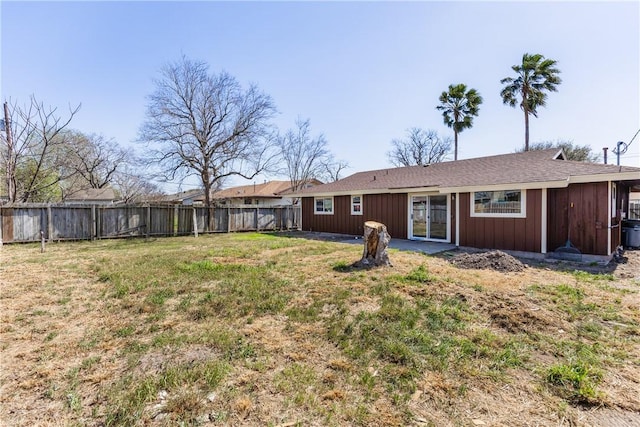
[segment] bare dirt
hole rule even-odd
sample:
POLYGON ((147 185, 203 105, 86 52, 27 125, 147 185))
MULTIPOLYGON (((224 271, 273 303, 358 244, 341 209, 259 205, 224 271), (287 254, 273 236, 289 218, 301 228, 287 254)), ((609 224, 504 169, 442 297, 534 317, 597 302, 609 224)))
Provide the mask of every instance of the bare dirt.
POLYGON ((497 250, 492 251, 477 253, 463 253, 456 256, 451 260, 452 264, 460 268, 471 269, 489 269, 502 272, 518 272, 522 271, 527 267, 523 263, 507 253, 497 250))

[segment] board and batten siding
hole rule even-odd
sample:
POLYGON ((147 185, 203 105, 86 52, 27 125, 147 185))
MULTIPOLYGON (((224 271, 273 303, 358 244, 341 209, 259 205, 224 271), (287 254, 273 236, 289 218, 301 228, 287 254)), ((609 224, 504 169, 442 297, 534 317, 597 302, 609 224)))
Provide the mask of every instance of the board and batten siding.
POLYGON ((548 189, 548 243, 550 252, 561 246, 565 245, 568 238, 581 253, 599 255, 609 255, 608 240, 608 223, 611 215, 608 211, 609 184, 605 182, 597 183, 571 184, 567 188, 553 189, 548 189), (571 227, 571 234, 569 235, 569 223, 571 227))
POLYGON ((479 248, 534 252, 541 252, 542 196, 542 190, 526 190, 526 218, 476 217, 471 217, 471 193, 460 193, 459 198, 460 207, 459 212, 460 246, 479 248))
POLYGON ((363 225, 365 221, 376 221, 385 224, 392 238, 407 239, 408 201, 406 193, 384 194, 364 195, 362 202, 362 215, 351 215, 351 196, 334 196, 334 214, 315 214, 314 197, 306 197, 302 199, 302 209, 303 215, 302 228, 306 231, 326 232, 353 235, 363 235, 363 225))

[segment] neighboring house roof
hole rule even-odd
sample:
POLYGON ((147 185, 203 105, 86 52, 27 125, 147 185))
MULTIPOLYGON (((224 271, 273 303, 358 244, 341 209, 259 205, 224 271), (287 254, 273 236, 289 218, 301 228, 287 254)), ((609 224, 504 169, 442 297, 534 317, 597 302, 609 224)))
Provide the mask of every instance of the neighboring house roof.
POLYGON ((204 191, 200 189, 193 189, 173 194, 167 195, 162 196, 154 200, 155 202, 174 203, 180 203, 186 200, 204 200, 204 191))
POLYGON ((640 168, 571 161, 565 160, 563 152, 556 149, 548 149, 437 163, 426 166, 413 166, 360 172, 334 182, 295 192, 300 196, 312 196, 362 193, 367 194, 386 192, 424 191, 457 192, 499 189, 552 188, 565 187, 570 183, 615 180, 640 180, 640 168))
MULTIPOLYGON (((261 184, 253 184, 228 188, 229 189, 220 190, 212 194, 212 199, 220 200, 238 198, 282 198, 285 193, 290 192, 292 186, 290 181, 271 181, 261 184)), ((319 180, 312 180, 311 185, 317 185, 322 184, 319 180)))
POLYGON ((112 201, 116 200, 116 196, 114 190, 110 187, 106 187, 104 188, 92 188, 79 190, 75 191, 71 194, 69 196, 65 197, 65 201, 112 201))

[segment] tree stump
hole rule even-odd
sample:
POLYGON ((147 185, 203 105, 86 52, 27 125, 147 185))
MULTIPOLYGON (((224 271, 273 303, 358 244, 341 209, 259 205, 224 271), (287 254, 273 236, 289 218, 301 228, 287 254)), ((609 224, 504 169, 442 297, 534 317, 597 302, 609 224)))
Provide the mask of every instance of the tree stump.
POLYGON ((387 247, 391 239, 386 227, 384 224, 374 221, 366 221, 364 225, 364 249, 362 258, 356 265, 365 267, 376 266, 392 266, 387 253, 387 247))

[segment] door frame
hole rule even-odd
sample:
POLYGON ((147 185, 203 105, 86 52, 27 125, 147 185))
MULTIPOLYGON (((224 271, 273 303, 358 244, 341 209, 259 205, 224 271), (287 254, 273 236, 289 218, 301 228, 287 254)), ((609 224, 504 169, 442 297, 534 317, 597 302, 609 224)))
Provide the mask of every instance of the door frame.
POLYGON ((447 243, 451 243, 451 199, 450 194, 446 193, 431 192, 427 193, 412 193, 408 194, 408 205, 407 230, 408 234, 407 238, 410 240, 439 242, 447 243), (413 236, 413 201, 414 197, 427 197, 427 204, 426 208, 428 213, 429 211, 431 196, 445 196, 446 200, 446 239, 436 239, 428 237, 430 233, 429 215, 427 214, 426 223, 427 221, 427 237, 413 236))

